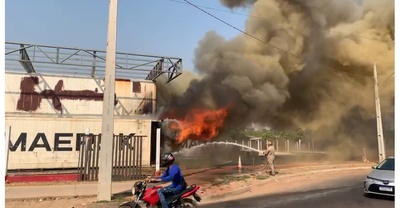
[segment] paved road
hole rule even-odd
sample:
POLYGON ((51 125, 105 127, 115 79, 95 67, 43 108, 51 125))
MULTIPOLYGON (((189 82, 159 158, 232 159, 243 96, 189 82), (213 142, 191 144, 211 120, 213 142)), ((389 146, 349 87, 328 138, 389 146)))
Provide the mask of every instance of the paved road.
POLYGON ((204 205, 201 207, 214 208, 242 208, 246 207, 259 208, 294 208, 292 207, 301 208, 335 208, 339 207, 354 208, 362 208, 366 207, 373 208, 394 208, 394 197, 378 197, 368 198, 363 196, 362 185, 363 177, 360 177, 355 180, 351 178, 342 181, 342 185, 331 188, 326 188, 318 190, 313 190, 304 192, 290 193, 285 193, 277 195, 266 195, 258 197, 236 200, 204 205))

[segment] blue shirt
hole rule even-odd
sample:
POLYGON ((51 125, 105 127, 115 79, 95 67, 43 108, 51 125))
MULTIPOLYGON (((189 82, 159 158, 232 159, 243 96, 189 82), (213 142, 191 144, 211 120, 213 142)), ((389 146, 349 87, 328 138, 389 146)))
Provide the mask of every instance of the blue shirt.
POLYGON ((172 181, 171 187, 175 188, 179 188, 181 189, 183 188, 182 185, 184 181, 184 178, 180 169, 175 163, 168 168, 167 169, 161 177, 161 180, 165 182, 166 182, 172 181))

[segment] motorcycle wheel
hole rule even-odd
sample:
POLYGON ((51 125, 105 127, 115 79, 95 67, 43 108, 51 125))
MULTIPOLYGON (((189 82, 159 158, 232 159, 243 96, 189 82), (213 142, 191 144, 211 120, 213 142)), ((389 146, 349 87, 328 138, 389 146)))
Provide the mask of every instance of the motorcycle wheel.
POLYGON ((182 202, 181 207, 186 208, 197 208, 199 207, 196 201, 190 198, 184 198, 183 200, 182 198, 182 202))

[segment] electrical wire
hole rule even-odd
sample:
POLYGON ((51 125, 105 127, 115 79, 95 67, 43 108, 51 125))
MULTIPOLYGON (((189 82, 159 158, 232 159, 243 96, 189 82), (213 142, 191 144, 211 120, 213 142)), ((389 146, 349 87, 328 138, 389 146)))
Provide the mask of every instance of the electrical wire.
MULTIPOLYGON (((199 10, 208 15, 219 21, 228 26, 250 37, 273 48, 280 51, 290 55, 300 60, 302 58, 290 52, 273 45, 251 34, 246 32, 231 24, 225 21, 206 11, 199 6, 195 4, 194 4, 187 0, 183 0, 183 1, 199 10)), ((332 69, 341 73, 342 73, 355 76, 366 77, 372 77, 370 76, 360 75, 342 71, 334 68, 321 65, 322 66, 329 69, 332 69)), ((177 1, 175 0, 169 0, 172 1, 177 1)))
MULTIPOLYGON (((231 14, 249 17, 250 18, 260 19, 264 19, 264 18, 259 16, 242 13, 226 10, 216 8, 207 6, 190 3, 189 2, 185 0, 181 1, 177 0, 169 0, 169 1, 178 3, 182 4, 191 5, 191 6, 195 5, 200 8, 203 8, 220 12, 230 13, 231 14)), ((336 31, 329 31, 332 33, 355 36, 362 38, 376 41, 381 42, 385 42, 385 41, 378 39, 362 35, 358 34, 350 34, 342 32, 336 31)))
POLYGON ((235 26, 223 20, 208 12, 196 5, 187 0, 182 0, 184 1, 196 8, 210 16, 225 24, 234 29, 246 35, 263 43, 277 50, 281 51, 290 55, 296 58, 300 58, 294 54, 290 52, 277 47, 267 42, 262 40, 263 39, 258 38, 255 36, 242 30, 235 26))
MULTIPOLYGON (((195 4, 199 7, 211 10, 222 12, 229 13, 231 14, 243 16, 252 18, 263 19, 263 18, 258 16, 246 14, 245 13, 241 13, 227 10, 219 9, 212 7, 195 4)), ((182 4, 189 5, 188 3, 176 0, 169 0, 169 1, 178 3, 182 4)))
POLYGON ((392 72, 392 74, 380 85, 382 85, 388 81, 394 74, 394 72, 392 72))

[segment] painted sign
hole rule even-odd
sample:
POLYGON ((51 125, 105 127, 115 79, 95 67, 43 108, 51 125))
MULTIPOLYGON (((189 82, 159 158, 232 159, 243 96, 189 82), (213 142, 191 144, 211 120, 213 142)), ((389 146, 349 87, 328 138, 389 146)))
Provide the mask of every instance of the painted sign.
POLYGON ((183 141, 180 145, 180 148, 185 149, 194 147, 200 145, 204 143, 206 143, 206 141, 198 140, 187 140, 183 141))
MULTIPOLYGON (((37 92, 35 88, 39 83, 39 78, 35 76, 29 76, 27 77, 22 77, 20 84, 20 95, 17 104, 17 109, 24 111, 35 111, 39 108, 41 103, 43 99, 50 99, 52 104, 55 109, 61 112, 62 108, 61 100, 76 100, 99 101, 103 101, 103 93, 99 93, 97 87, 93 90, 64 90, 64 82, 61 78, 54 87, 54 89, 47 89, 40 92, 37 92)), ((117 102, 115 99, 115 106, 117 102)))
MULTIPOLYGON (((6 126, 11 126, 11 133, 9 143, 9 154, 8 169, 39 169, 74 168, 78 167, 80 145, 81 141, 86 138, 84 136, 87 128, 93 134, 97 135, 101 133, 101 119, 82 119, 82 120, 67 118, 60 118, 56 119, 46 118, 6 118, 6 126)), ((144 136, 142 146, 143 157, 142 164, 146 165, 150 163, 150 142, 149 140, 150 136, 151 120, 115 119, 114 132, 119 132, 115 134, 128 135, 132 133, 144 136)))
POLYGON ((71 145, 74 134, 72 133, 56 133, 53 135, 46 135, 46 133, 40 132, 33 136, 34 138, 30 144, 27 143, 27 137, 33 135, 29 135, 25 132, 21 132, 19 136, 15 141, 9 141, 9 150, 13 152, 17 151, 19 148, 19 151, 23 152, 27 151, 31 152, 38 149, 42 149, 48 151, 48 152, 53 151, 80 151, 80 143, 85 135, 85 133, 79 133, 75 134, 75 145, 74 149, 71 145))
MULTIPOLYGON (((6 88, 6 116, 17 112, 20 116, 21 112, 28 115, 31 113, 38 114, 76 116, 88 115, 92 116, 96 115, 101 116, 102 103, 103 97, 104 83, 103 79, 93 78, 63 77, 6 73, 6 88)), ((139 82, 128 80, 116 80, 115 87, 115 114, 123 116, 146 115, 153 114, 155 110, 156 102, 155 84, 151 82, 139 82)))
MULTIPOLYGON (((88 128, 94 134, 100 134, 102 125, 102 106, 104 82, 100 79, 87 77, 74 77, 11 73, 5 73, 5 127, 10 135, 8 162, 8 169, 35 169, 76 168, 78 164, 80 143, 81 137, 88 128), (11 126, 11 132, 8 131, 11 126)), ((142 148, 143 157, 142 165, 150 165, 150 132, 152 120, 141 115, 152 115, 155 109, 156 91, 155 84, 151 82, 124 80, 116 80, 115 87, 116 100, 115 111, 114 131, 126 135, 132 133, 145 136, 142 148)))

